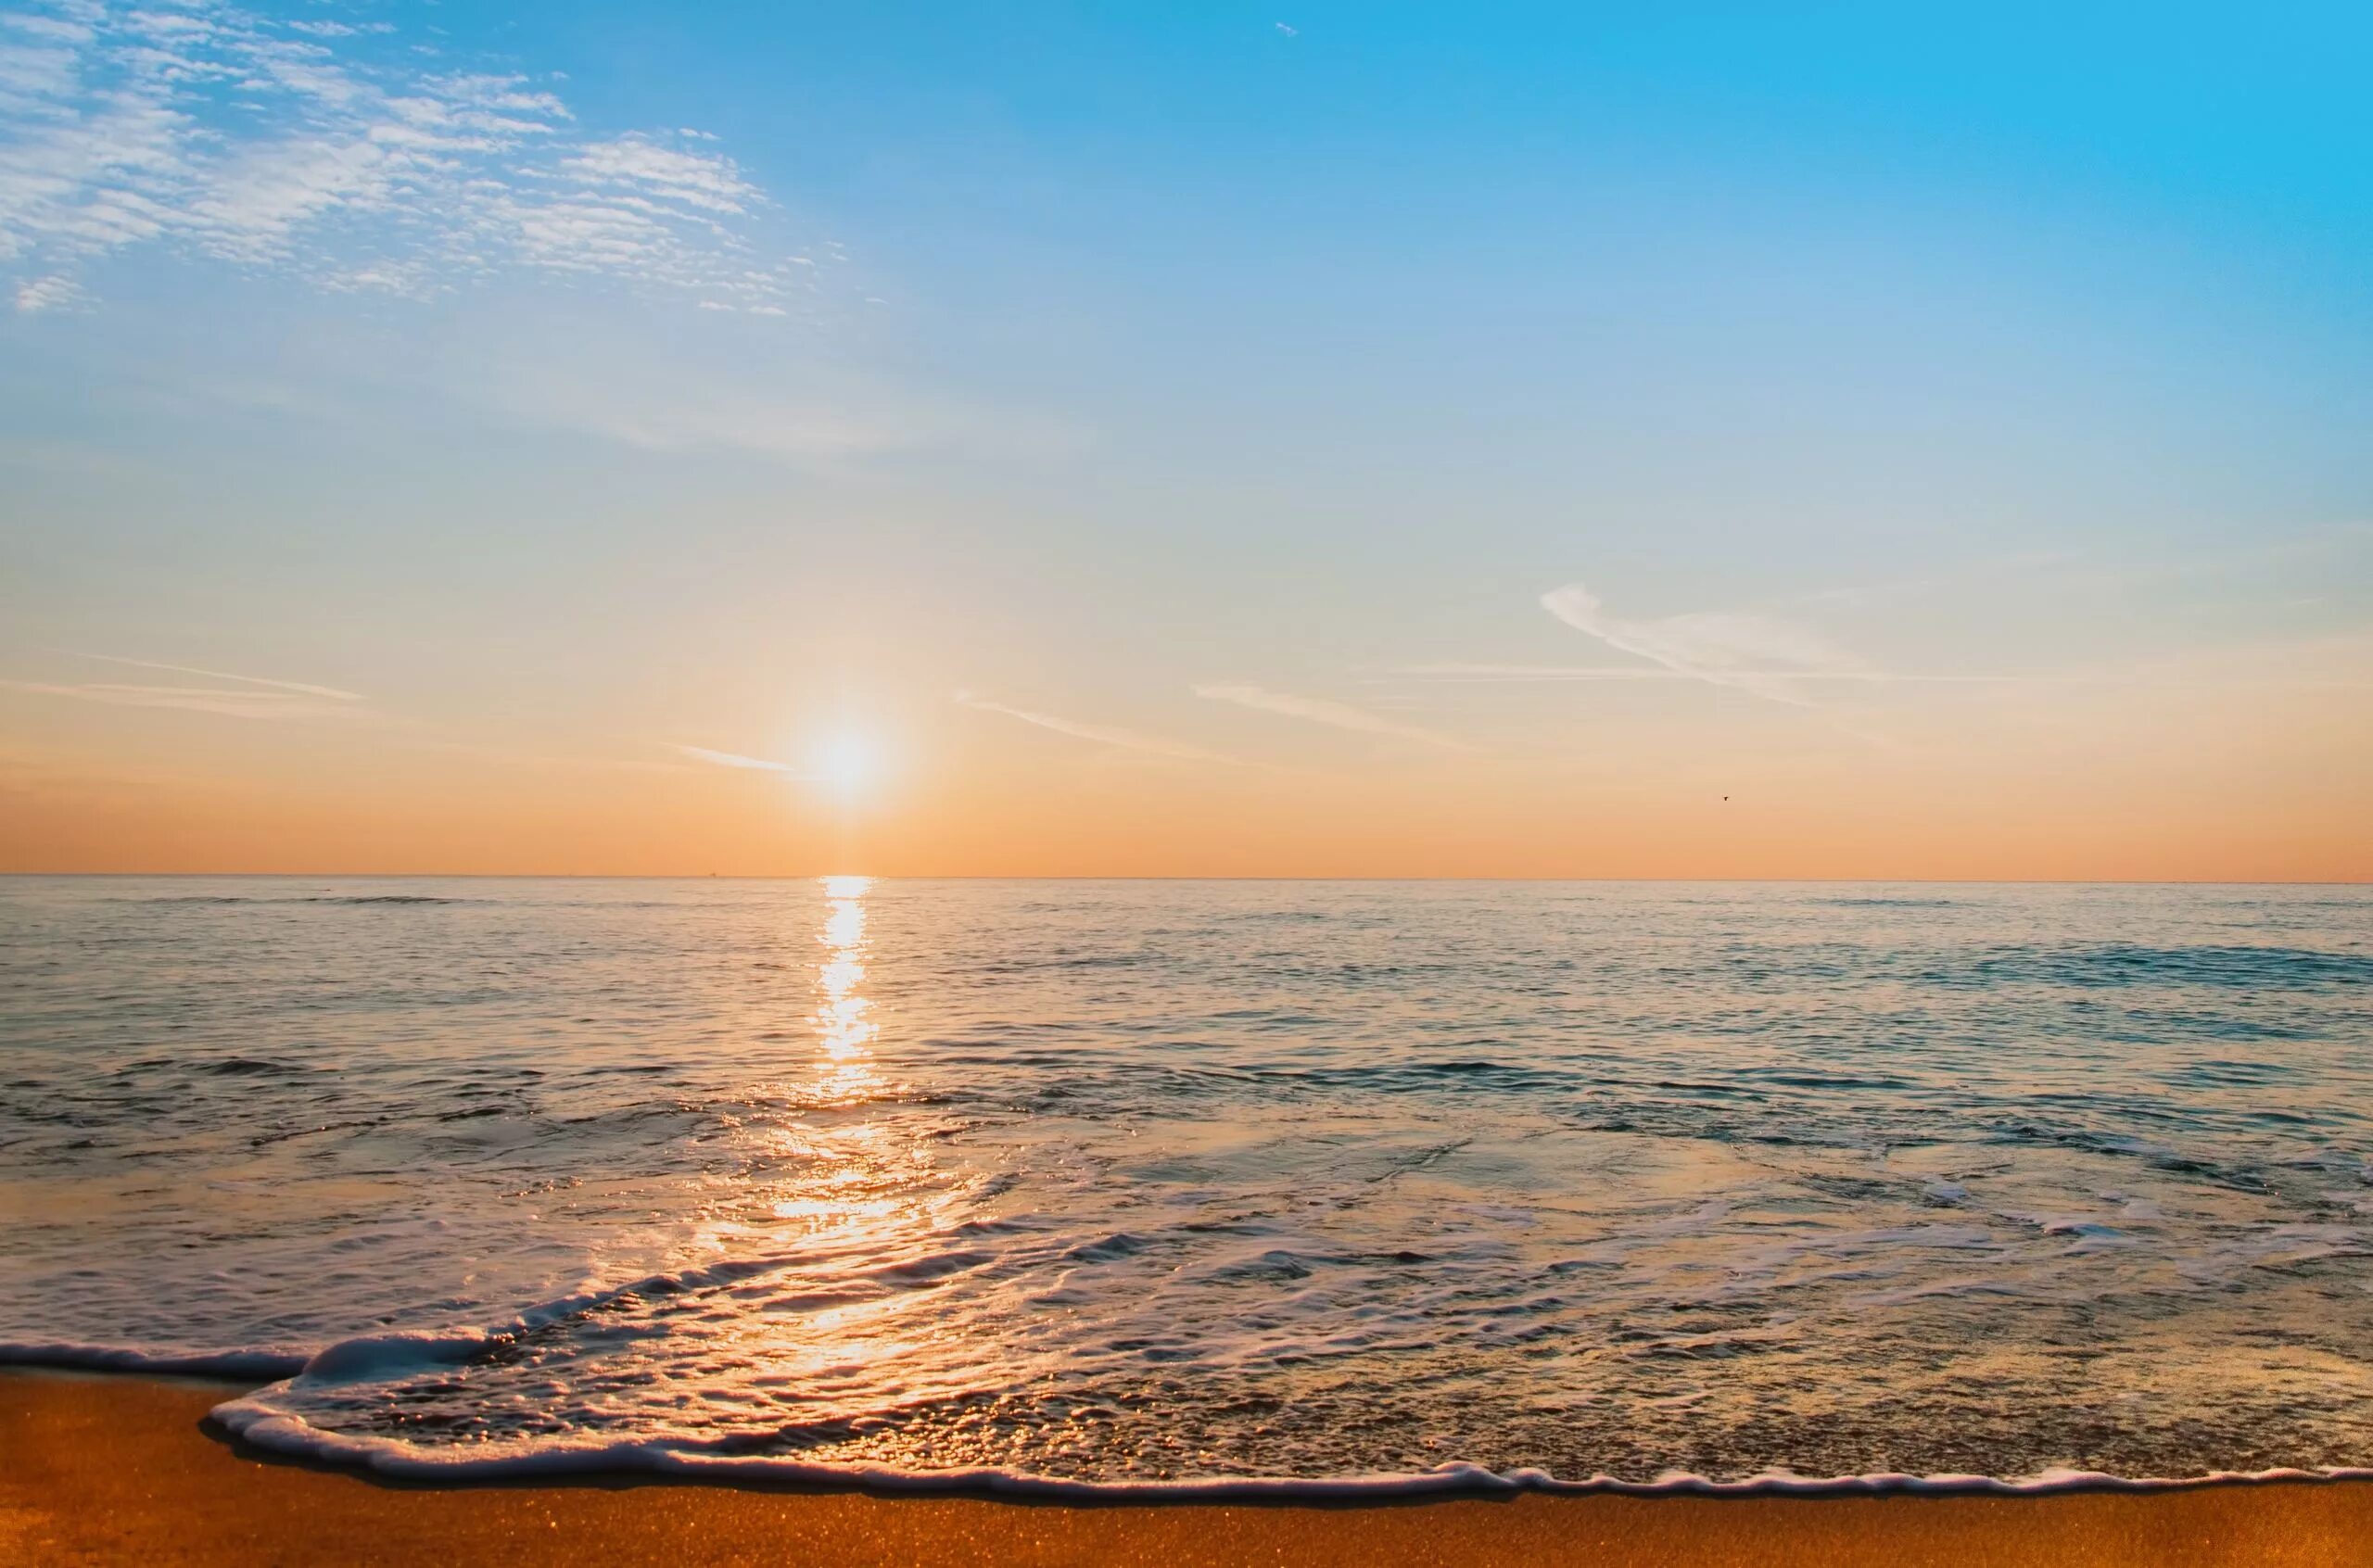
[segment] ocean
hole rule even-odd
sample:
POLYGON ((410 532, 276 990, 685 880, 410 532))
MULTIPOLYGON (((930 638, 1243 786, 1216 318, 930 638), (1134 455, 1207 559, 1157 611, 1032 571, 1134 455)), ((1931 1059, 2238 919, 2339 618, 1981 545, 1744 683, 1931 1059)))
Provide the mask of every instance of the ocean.
POLYGON ((428 1477, 621 1469, 920 1486, 1301 1493, 1521 1486, 2037 1486, 2373 1466, 2373 889, 1967 885, 12 878, 0 887, 0 1360, 224 1373, 262 1385, 216 1415, 261 1448, 428 1477))

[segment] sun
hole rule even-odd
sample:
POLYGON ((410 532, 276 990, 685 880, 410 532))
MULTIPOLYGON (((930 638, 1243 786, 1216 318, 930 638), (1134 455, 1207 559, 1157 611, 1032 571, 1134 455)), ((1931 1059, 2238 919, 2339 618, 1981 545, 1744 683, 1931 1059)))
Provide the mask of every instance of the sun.
POLYGON ((815 778, 841 798, 853 801, 868 793, 879 773, 877 750, 868 739, 852 732, 831 737, 817 744, 811 754, 811 768, 815 778))

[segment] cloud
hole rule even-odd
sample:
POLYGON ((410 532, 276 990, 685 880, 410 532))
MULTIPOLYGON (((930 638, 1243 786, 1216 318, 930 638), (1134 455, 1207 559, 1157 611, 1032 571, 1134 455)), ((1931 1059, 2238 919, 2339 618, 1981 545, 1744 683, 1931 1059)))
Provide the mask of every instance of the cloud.
POLYGON ((782 762, 751 757, 680 743, 670 743, 672 749, 692 759, 725 767, 770 772, 791 778, 804 779, 811 777, 807 770, 782 762))
MULTIPOLYGON (((1708 678, 1697 671, 1661 666, 1570 666, 1477 663, 1440 663, 1396 667, 1390 675, 1430 680, 1489 682, 1621 682, 1697 680, 1708 678)), ((1793 683, 1843 682, 1856 684, 2005 684, 2073 681, 2087 677, 2029 674, 1907 673, 1869 668, 1820 670, 1777 668, 1729 671, 1733 677, 1793 683)))
POLYGON ((1656 681, 1690 678, 1668 668, 1634 666, 1562 666, 1480 663, 1437 663, 1394 667, 1388 674, 1428 680, 1494 682, 1634 681, 1656 681))
POLYGON ((365 699, 359 693, 308 683, 247 676, 189 666, 95 653, 75 652, 76 657, 135 668, 155 670, 235 683, 230 689, 105 682, 64 683, 0 678, 0 689, 69 700, 113 705, 197 712, 250 719, 284 720, 357 716, 365 699))
POLYGON ((14 291, 14 305, 19 312, 31 314, 68 308, 81 301, 83 292, 72 278, 62 275, 50 275, 28 280, 19 285, 14 291))
POLYGON ((0 678, 0 689, 60 698, 115 705, 198 712, 242 718, 277 720, 322 718, 349 714, 356 711, 341 703, 306 697, 296 692, 242 689, 212 689, 96 683, 61 684, 0 678))
POLYGON ((50 309, 71 298, 77 270, 97 257, 143 245, 169 247, 255 270, 292 273, 330 288, 367 287, 426 297, 509 270, 549 271, 683 292, 725 308, 772 314, 817 287, 814 272, 760 253, 756 218, 772 204, 734 159, 680 133, 589 133, 557 95, 527 75, 437 70, 434 56, 391 50, 370 25, 279 19, 215 0, 146 8, 98 0, 53 0, 44 7, 0 19, 0 267, 21 275, 14 290, 19 310, 50 309))
POLYGON ((641 198, 663 200, 719 214, 741 215, 764 203, 763 194, 744 178, 730 158, 680 151, 644 135, 631 135, 592 145, 561 161, 561 172, 578 184, 641 198))
POLYGON ((1810 629, 1770 616, 1749 613, 1704 612, 1643 621, 1629 620, 1607 613, 1599 599, 1578 581, 1542 595, 1541 603, 1559 620, 1620 651, 1635 654, 1678 676, 1744 691, 1774 702, 1810 705, 1795 683, 1803 677, 1872 678, 1870 666, 1810 629))
POLYGON ((690 388, 673 398, 658 387, 641 395, 632 386, 536 384, 505 386, 491 398, 505 413, 537 424, 594 435, 649 451, 671 453, 709 450, 741 451, 796 464, 835 458, 857 458, 931 445, 931 432, 894 412, 876 416, 823 401, 801 402, 758 397, 740 398, 719 389, 690 388))
POLYGON ((1239 760, 1185 742, 1115 727, 1082 722, 999 703, 959 691, 954 699, 958 703, 978 711, 1001 714, 1058 733, 1116 749, 1188 761, 1242 766, 1239 760))
POLYGON ((1470 751, 1474 748, 1460 740, 1425 728, 1402 724, 1345 703, 1272 691, 1254 685, 1210 683, 1192 687, 1197 696, 1348 730, 1390 737, 1449 750, 1470 751))
POLYGON ((665 343, 634 340, 622 348, 584 345, 536 348, 494 335, 476 345, 451 391, 508 420, 552 430, 580 433, 664 454, 737 453, 809 470, 926 450, 1004 462, 1045 461, 1080 449, 1084 435, 1065 421, 1009 406, 979 407, 802 358, 795 349, 769 345, 754 349, 743 331, 689 333, 665 343))
MULTIPOLYGON (((2373 688, 2373 680, 2341 672, 2240 678, 2172 673, 2162 667, 2143 665, 2069 671, 1988 672, 1909 672, 1874 669, 1843 670, 1763 670, 1732 673, 1777 683, 1993 687, 2113 687, 2210 689, 2361 689, 2373 688)), ((1565 666, 1475 663, 1439 663, 1394 667, 1378 677, 1460 683, 1578 683, 1694 680, 1706 678, 1698 674, 1662 667, 1612 666, 1565 666)))
POLYGON ((342 702, 360 702, 364 700, 361 694, 333 688, 268 677, 259 677, 189 666, 103 654, 75 651, 77 657, 128 666, 235 682, 342 702))

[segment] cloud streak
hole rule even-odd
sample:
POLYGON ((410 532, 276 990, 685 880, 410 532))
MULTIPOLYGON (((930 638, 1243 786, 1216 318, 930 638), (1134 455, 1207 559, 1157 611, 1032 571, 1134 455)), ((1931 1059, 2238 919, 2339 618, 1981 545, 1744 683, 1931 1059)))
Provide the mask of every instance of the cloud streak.
POLYGON ((360 702, 365 700, 359 693, 328 687, 269 677, 260 677, 191 666, 69 650, 77 657, 121 665, 228 681, 341 702, 360 702))
POLYGON ((1808 677, 1872 678, 1870 666, 1812 630, 1770 616, 1751 613, 1701 612, 1649 620, 1631 620, 1608 613, 1599 599, 1578 581, 1542 594, 1541 604, 1562 622, 1616 649, 1644 658, 1673 675, 1742 691, 1768 701, 1802 706, 1811 704, 1795 683, 1808 677))
POLYGON ((1440 749, 1466 752, 1475 750, 1467 743, 1435 731, 1397 722, 1350 704, 1275 691, 1250 684, 1204 683, 1191 688, 1197 697, 1232 703, 1263 712, 1347 730, 1402 740, 1440 749))
POLYGON ((1115 749, 1179 760, 1242 766, 1241 761, 1190 743, 1111 727, 1078 721, 1000 703, 960 691, 953 699, 959 704, 977 711, 999 714, 1066 736, 1115 749))
POLYGON ((180 664, 111 655, 60 650, 74 657, 122 666, 193 677, 211 681, 235 683, 229 688, 104 682, 45 682, 0 677, 0 689, 108 705, 196 712, 249 719, 284 720, 360 716, 367 712, 362 694, 316 684, 242 675, 180 664))
POLYGON ((756 758, 681 743, 669 743, 672 750, 692 759, 716 765, 738 769, 762 771, 804 780, 811 777, 808 771, 793 765, 768 759, 756 758))
POLYGON ((737 362, 625 364, 592 357, 555 357, 549 349, 535 357, 495 355, 463 394, 504 417, 547 428, 582 433, 657 453, 735 452, 806 469, 926 449, 1005 461, 1027 461, 1065 453, 1078 445, 1078 434, 1060 422, 1009 408, 982 409, 852 377, 827 383, 807 368, 783 359, 737 362))
MULTIPOLYGON (((1396 667, 1393 676, 1441 681, 1576 683, 1699 680, 1706 677, 1694 672, 1664 667, 1619 666, 1566 666, 1477 663, 1443 663, 1396 667)), ((1836 682, 1871 685, 1907 684, 2062 684, 2096 683, 2113 677, 2044 675, 2025 673, 1913 673, 1874 669, 1813 670, 1774 668, 1732 672, 1736 675, 1775 682, 1836 682)))
POLYGON ((361 711, 343 702, 309 697, 293 692, 252 689, 213 689, 101 683, 62 684, 0 678, 0 689, 44 696, 111 705, 197 712, 247 719, 286 720, 349 716, 361 711))
POLYGON ((293 273, 331 290, 428 297, 508 271, 541 271, 684 292, 716 308, 774 315, 817 289, 816 270, 760 253, 756 219, 771 203, 734 159, 684 132, 588 133, 545 80, 451 69, 428 51, 399 49, 362 24, 274 19, 218 0, 143 8, 102 0, 52 0, 32 10, 0 18, 0 262, 19 311, 53 310, 82 300, 78 272, 95 258, 140 247, 168 247, 254 270, 293 273))

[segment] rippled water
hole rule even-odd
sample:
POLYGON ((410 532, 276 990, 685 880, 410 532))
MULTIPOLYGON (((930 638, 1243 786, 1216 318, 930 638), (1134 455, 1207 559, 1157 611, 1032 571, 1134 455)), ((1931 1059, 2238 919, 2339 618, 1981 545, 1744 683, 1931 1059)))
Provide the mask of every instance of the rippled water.
POLYGON ((0 879, 0 1355, 98 1361, 119 1352, 298 1373, 232 1412, 257 1440, 362 1458, 703 1455, 1097 1480, 1415 1473, 1451 1461, 1575 1476, 2109 1472, 2128 1476, 2373 1463, 2373 901, 2367 890, 1476 884, 0 879))

